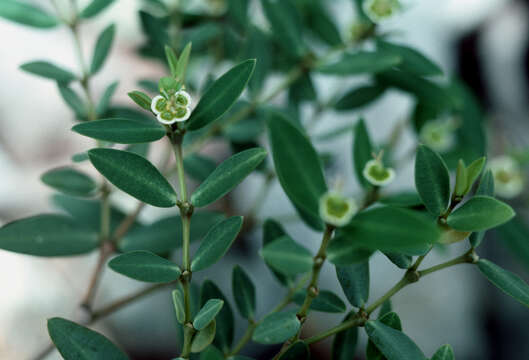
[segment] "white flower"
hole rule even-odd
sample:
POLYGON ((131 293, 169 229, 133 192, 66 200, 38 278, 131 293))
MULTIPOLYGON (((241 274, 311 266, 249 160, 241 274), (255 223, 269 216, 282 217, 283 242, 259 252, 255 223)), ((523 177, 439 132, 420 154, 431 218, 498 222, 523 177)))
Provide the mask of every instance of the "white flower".
POLYGON ((170 125, 176 122, 182 122, 188 119, 191 114, 191 98, 189 94, 183 90, 180 90, 167 98, 161 95, 159 95, 153 98, 151 104, 151 109, 157 116, 158 121, 166 125, 170 125))
POLYGON ((518 196, 523 191, 524 185, 524 181, 518 163, 508 156, 500 156, 490 160, 488 166, 494 176, 494 184, 495 192, 498 196, 509 199, 518 196))
POLYGON ((354 199, 345 197, 335 191, 329 191, 322 196, 319 201, 319 210, 320 216, 324 221, 326 223, 338 227, 346 225, 350 222, 352 218, 358 211, 358 207, 354 199))
POLYGON ((385 186, 389 184, 394 180, 395 176, 395 171, 391 168, 385 168, 380 160, 374 159, 367 162, 363 170, 363 175, 372 185, 379 186, 385 186))
POLYGON ((399 0, 364 0, 363 5, 363 9, 365 13, 373 23, 378 23, 389 18, 401 9, 401 4, 400 6, 399 0))
POLYGON ((422 126, 419 136, 420 141, 435 151, 441 153, 449 151, 455 145, 456 141, 455 133, 454 131, 456 127, 453 120, 450 118, 448 119, 441 119, 428 122, 422 126))

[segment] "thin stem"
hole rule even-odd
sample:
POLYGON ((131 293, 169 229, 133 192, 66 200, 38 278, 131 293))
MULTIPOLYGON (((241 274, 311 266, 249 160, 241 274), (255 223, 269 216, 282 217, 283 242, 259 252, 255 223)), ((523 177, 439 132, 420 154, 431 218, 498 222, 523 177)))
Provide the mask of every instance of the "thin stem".
POLYGON ((473 251, 472 248, 470 251, 458 257, 451 260, 431 267, 423 270, 419 271, 418 272, 421 277, 443 269, 459 264, 468 263, 473 263, 477 262, 478 258, 473 251))
POLYGON ((398 282, 389 290, 381 297, 377 300, 365 310, 368 315, 370 314, 399 291, 411 282, 405 277, 404 277, 398 282))
POLYGON ((226 355, 226 358, 228 358, 235 355, 239 353, 243 348, 251 339, 253 335, 254 329, 258 326, 259 322, 254 322, 250 321, 248 326, 244 334, 237 344, 234 347, 230 353, 226 355))
POLYGON ((355 316, 355 317, 340 324, 317 335, 308 338, 303 340, 307 345, 321 341, 328 337, 338 333, 346 330, 352 327, 361 326, 365 323, 365 318, 360 318, 355 316))

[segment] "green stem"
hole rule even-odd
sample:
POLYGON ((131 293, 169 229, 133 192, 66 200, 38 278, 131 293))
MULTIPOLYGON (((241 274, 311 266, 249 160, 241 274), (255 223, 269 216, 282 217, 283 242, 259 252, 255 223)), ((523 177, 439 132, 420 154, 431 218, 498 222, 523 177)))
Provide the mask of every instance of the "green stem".
POLYGON ((405 277, 404 277, 398 282, 389 290, 381 297, 377 300, 365 310, 368 315, 370 314, 399 291, 411 282, 405 277))
POLYGON ((226 358, 228 358, 235 355, 239 353, 243 348, 251 339, 253 335, 254 329, 258 326, 259 322, 254 322, 250 321, 248 326, 244 334, 237 344, 234 347, 230 353, 226 355, 226 358))
POLYGON ((309 338, 302 340, 308 345, 321 341, 328 337, 338 333, 346 330, 352 327, 361 326, 365 323, 365 319, 357 317, 346 321, 341 324, 319 334, 309 338))
POLYGON ((451 260, 431 267, 417 272, 421 277, 443 269, 459 264, 468 263, 475 263, 479 259, 475 253, 473 248, 471 250, 464 254, 458 257, 451 260))

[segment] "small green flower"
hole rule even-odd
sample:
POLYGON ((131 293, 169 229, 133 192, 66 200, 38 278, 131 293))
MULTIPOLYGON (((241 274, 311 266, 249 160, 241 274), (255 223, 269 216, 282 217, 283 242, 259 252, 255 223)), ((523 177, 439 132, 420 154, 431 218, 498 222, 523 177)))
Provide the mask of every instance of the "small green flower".
POLYGON ((399 0, 364 0, 363 5, 363 9, 369 19, 375 23, 378 23, 389 18, 401 9, 401 5, 399 0))
POLYGON ((455 129, 456 129, 455 122, 451 117, 446 119, 442 119, 430 121, 422 126, 419 136, 420 141, 435 151, 441 153, 447 152, 452 149, 456 142, 455 129))
POLYGON ((191 97, 185 90, 181 90, 171 95, 167 95, 167 97, 160 95, 157 96, 152 99, 151 109, 157 116, 158 121, 164 124, 169 125, 178 122, 186 121, 190 116, 191 112, 190 104, 191 106, 191 97))
POLYGON ((354 199, 345 197, 336 191, 329 191, 320 198, 319 205, 319 209, 320 217, 328 224, 339 227, 343 226, 349 223, 354 215, 358 212, 358 207, 354 199))
POLYGON ((394 180, 395 176, 395 171, 391 168, 385 168, 381 160, 377 158, 369 161, 366 164, 363 171, 363 175, 372 185, 379 186, 385 186, 389 184, 394 180))
POLYGON ((497 195, 504 198, 510 199, 520 195, 524 187, 524 180, 518 164, 514 159, 508 156, 501 156, 491 159, 488 166, 490 168, 494 176, 494 188, 497 195))

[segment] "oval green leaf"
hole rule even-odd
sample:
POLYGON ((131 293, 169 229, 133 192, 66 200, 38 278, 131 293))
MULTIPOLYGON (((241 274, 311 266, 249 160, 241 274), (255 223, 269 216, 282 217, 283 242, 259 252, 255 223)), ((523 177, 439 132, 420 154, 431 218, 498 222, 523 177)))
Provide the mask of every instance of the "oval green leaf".
POLYGON ((80 17, 85 19, 94 17, 103 11, 115 1, 116 0, 93 0, 80 12, 80 17))
POLYGON ((365 73, 375 73, 387 70, 401 63, 403 59, 399 56, 388 52, 369 52, 362 51, 352 54, 344 54, 338 61, 318 66, 316 70, 324 74, 339 75, 355 75, 365 73))
POLYGON ((175 281, 181 276, 181 269, 174 263, 153 253, 146 251, 134 251, 132 252, 123 254, 116 257, 109 262, 109 267, 113 270, 121 274, 136 280, 147 282, 160 283, 175 281))
POLYGON ((192 204, 197 207, 203 207, 217 200, 225 195, 241 182, 246 177, 263 161, 266 156, 266 150, 259 148, 254 148, 245 150, 232 156, 220 164, 193 193, 191 197, 192 204))
POLYGON ((382 323, 381 321, 368 321, 365 325, 365 329, 369 338, 388 360, 426 360, 425 356, 413 341, 402 332, 382 323))
POLYGON ((216 169, 216 165, 214 161, 208 157, 198 154, 191 154, 191 155, 184 157, 184 167, 186 174, 195 180, 201 182, 205 181, 210 174, 216 169))
POLYGON ((177 196, 174 190, 168 182, 158 170, 146 159, 138 155, 129 152, 111 149, 97 148, 88 151, 89 158, 96 169, 118 188, 141 201, 157 207, 171 207, 176 204, 177 196))
POLYGON ((294 275, 308 272, 312 269, 313 261, 313 257, 309 250, 300 245, 287 236, 283 236, 264 246, 261 251, 261 255, 267 264, 283 274, 288 275, 294 275))
POLYGON ((66 360, 96 360, 100 359, 111 360, 128 360, 127 356, 109 340, 99 333, 65 319, 56 317, 48 320, 47 326, 50 337, 62 356, 66 360))
POLYGON ((371 103, 377 99, 385 92, 386 88, 380 85, 369 85, 355 88, 349 91, 340 98, 334 105, 334 109, 341 111, 346 111, 356 109, 367 105, 371 103))
POLYGON ((224 114, 234 103, 239 98, 252 74, 256 63, 255 59, 249 59, 237 65, 224 74, 210 86, 206 92, 202 97, 186 123, 189 130, 196 130, 201 128, 214 121, 224 114))
POLYGON ((77 170, 70 167, 63 167, 50 170, 45 173, 41 176, 41 181, 47 185, 57 190, 70 195, 85 196, 89 196, 93 194, 97 187, 97 183, 89 176, 77 170))
POLYGON ((202 241, 199 248, 193 258, 191 265, 191 269, 193 272, 202 270, 216 263, 228 250, 241 229, 243 221, 243 217, 239 216, 234 216, 216 224, 206 235, 202 241))
POLYGON ((426 207, 433 215, 438 216, 445 212, 448 207, 450 196, 450 181, 448 169, 442 158, 434 151, 423 144, 418 147, 415 164, 415 184, 420 197, 426 207))
POLYGON ((367 128, 364 119, 360 118, 355 126, 354 131, 353 154, 353 166, 357 180, 364 188, 371 187, 371 186, 367 179, 364 177, 363 172, 365 166, 368 161, 373 159, 373 148, 367 128))
POLYGON ((368 299, 369 295, 370 274, 369 273, 369 262, 366 261, 361 263, 344 266, 336 266, 336 274, 343 291, 350 304, 356 307, 364 307, 368 299))
POLYGON ((394 44, 380 40, 377 40, 377 49, 400 56, 402 59, 402 63, 397 66, 402 70, 420 76, 430 76, 443 75, 443 72, 439 66, 418 51, 412 48, 406 46, 394 44))
POLYGON ((229 303, 219 288, 210 280, 206 280, 202 285, 200 297, 200 303, 202 307, 210 299, 220 299, 224 301, 224 304, 221 310, 216 317, 216 321, 218 325, 218 331, 213 344, 225 353, 228 353, 233 342, 234 332, 234 315, 229 303))
POLYGON ((78 223, 68 216, 60 215, 45 214, 22 219, 9 223, 0 228, 0 248, 5 250, 24 254, 49 257, 52 256, 69 256, 87 253, 98 247, 99 243, 99 237, 97 231, 84 227, 80 227, 78 223))
POLYGON ((493 263, 485 259, 480 259, 477 264, 479 269, 488 280, 506 294, 512 297, 529 308, 529 285, 525 282, 517 275, 500 267, 493 263))
POLYGON ((180 324, 184 324, 185 322, 185 313, 184 296, 181 290, 180 289, 176 289, 172 291, 172 295, 173 303, 177 320, 180 324))
POLYGON ((310 351, 308 346, 304 341, 298 340, 287 348, 287 349, 279 358, 279 360, 306 360, 310 359, 310 351))
POLYGON ((37 7, 31 5, 17 0, 3 0, 0 4, 0 17, 25 25, 40 28, 52 28, 58 25, 58 19, 37 7))
POLYGON ((200 352, 212 343, 215 337, 216 329, 216 322, 217 321, 213 320, 203 329, 197 332, 193 337, 191 344, 191 352, 196 353, 200 352))
POLYGON ((150 142, 158 140, 165 136, 166 131, 163 127, 156 123, 148 123, 125 119, 116 118, 114 119, 104 119, 86 122, 78 124, 72 127, 72 130, 82 135, 92 138, 105 141, 123 144, 133 144, 150 142))
POLYGON ((438 349, 432 357, 431 360, 455 360, 455 356, 454 352, 452 348, 449 344, 445 344, 438 349))
MULTIPOLYGON (((344 331, 337 333, 334 338, 332 345, 332 360, 349 360, 354 359, 356 352, 357 343, 358 339, 358 327, 352 327, 344 331)), ((351 319, 352 314, 348 314, 344 319, 342 323, 351 319)))
POLYGON ((195 317, 193 321, 193 327, 197 330, 202 330, 212 322, 223 307, 224 301, 219 299, 209 299, 200 310, 195 317))
POLYGON ((510 220, 515 216, 515 212, 509 205, 489 196, 478 195, 473 197, 449 215, 447 219, 448 225, 454 229, 461 231, 479 231, 493 228, 505 223, 510 220))
POLYGON ((25 71, 31 73, 35 75, 65 83, 68 83, 76 79, 76 76, 71 72, 67 70, 61 68, 51 63, 44 61, 36 61, 22 64, 20 68, 25 71))
POLYGON ((255 286, 249 277, 246 273, 240 266, 236 265, 233 270, 232 275, 232 286, 234 299, 238 309, 240 313, 244 318, 249 319, 253 319, 255 312, 256 307, 256 303, 255 286))
POLYGON ((296 315, 296 311, 287 311, 285 312, 281 312, 270 314, 263 319, 256 328, 252 337, 253 341, 263 344, 275 344, 284 342, 296 334, 300 327, 300 322, 296 315))
POLYGON ((358 248, 357 246, 352 244, 346 236, 341 236, 337 235, 331 242, 327 249, 327 259, 333 264, 342 266, 360 263, 367 261, 371 256, 373 254, 374 250, 358 248))
MULTIPOLYGON (((313 300, 310 306, 311 310, 330 313, 342 313, 346 311, 346 305, 337 295, 330 291, 326 290, 320 290, 317 295, 313 300)), ((306 295, 306 290, 300 290, 294 294, 293 301, 300 306, 303 305, 306 295)))
POLYGON ((110 51, 114 37, 115 33, 115 25, 111 24, 103 30, 103 31, 99 36, 96 43, 92 60, 90 71, 93 74, 97 73, 102 67, 110 51))

